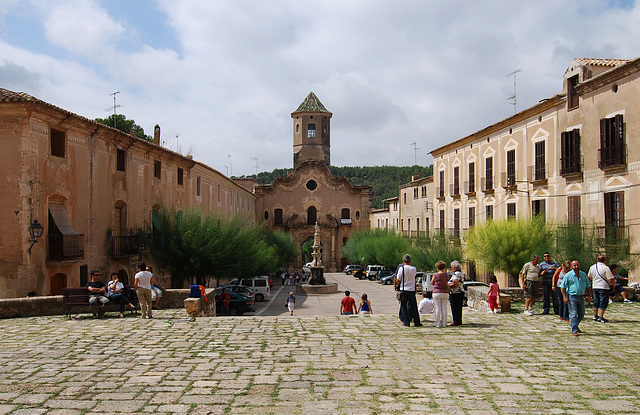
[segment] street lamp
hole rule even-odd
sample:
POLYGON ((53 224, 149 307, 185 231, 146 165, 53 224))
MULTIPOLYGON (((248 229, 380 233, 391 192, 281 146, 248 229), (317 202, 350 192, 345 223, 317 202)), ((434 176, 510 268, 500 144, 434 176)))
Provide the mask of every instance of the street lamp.
POLYGON ((28 229, 30 234, 32 243, 28 251, 30 253, 32 248, 34 244, 38 242, 38 240, 42 234, 43 229, 42 225, 37 222, 39 221, 34 219, 32 223, 30 225, 28 229))

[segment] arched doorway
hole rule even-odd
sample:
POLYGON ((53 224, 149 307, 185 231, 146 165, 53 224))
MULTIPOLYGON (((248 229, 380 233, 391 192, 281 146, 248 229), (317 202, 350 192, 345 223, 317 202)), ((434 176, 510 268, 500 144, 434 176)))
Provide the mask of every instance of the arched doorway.
POLYGON ((128 274, 125 269, 120 269, 118 272, 118 276, 119 282, 120 282, 125 286, 129 285, 128 278, 128 274))
POLYGON ((50 280, 50 295, 62 295, 63 291, 63 288, 67 288, 67 278, 66 274, 59 273, 52 276, 50 280))
MULTIPOLYGON (((303 265, 313 261, 313 256, 311 255, 313 251, 314 237, 310 237, 304 241, 301 248, 302 256, 302 263, 303 265)), ((322 243, 320 241, 320 253, 323 254, 323 251, 322 243)), ((319 258, 324 264, 324 259, 323 255, 319 258)))

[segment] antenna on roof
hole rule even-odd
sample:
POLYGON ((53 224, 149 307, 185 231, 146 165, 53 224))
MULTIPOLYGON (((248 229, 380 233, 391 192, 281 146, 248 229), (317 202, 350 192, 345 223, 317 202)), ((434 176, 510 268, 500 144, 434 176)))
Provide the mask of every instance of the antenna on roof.
POLYGON ((419 150, 418 146, 417 148, 417 143, 415 141, 410 144, 412 147, 413 145, 414 153, 414 165, 417 165, 417 150, 419 150))
POLYGON ((120 91, 116 91, 116 92, 109 94, 113 96, 114 103, 113 104, 114 122, 114 128, 117 128, 117 121, 116 112, 116 108, 120 107, 122 105, 116 105, 116 95, 121 92, 120 91))
POLYGON ((251 159, 255 161, 255 166, 254 164, 256 177, 257 179, 258 169, 259 167, 258 162, 258 158, 256 157, 251 157, 251 159))
POLYGON ((513 96, 512 96, 506 99, 509 100, 513 100, 514 110, 514 114, 518 113, 517 112, 517 94, 516 90, 517 82, 517 73, 522 71, 522 69, 518 69, 505 76, 509 77, 513 75, 514 79, 514 91, 513 96))

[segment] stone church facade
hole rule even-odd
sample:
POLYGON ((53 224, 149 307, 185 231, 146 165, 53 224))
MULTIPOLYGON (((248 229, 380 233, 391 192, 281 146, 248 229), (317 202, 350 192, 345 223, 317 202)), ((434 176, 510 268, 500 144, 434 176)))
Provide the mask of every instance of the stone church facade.
MULTIPOLYGON (((257 216, 270 228, 282 230, 291 234, 301 252, 305 242, 313 238, 315 223, 319 224, 322 249, 322 263, 328 272, 338 271, 348 263, 341 249, 354 232, 369 227, 369 213, 372 202, 372 192, 369 186, 354 186, 346 177, 334 177, 330 170, 330 122, 332 115, 323 105, 312 91, 292 115, 294 132, 293 143, 293 154, 294 168, 287 177, 279 177, 268 185, 255 186, 257 216)), ((312 259, 301 256, 293 266, 298 268, 312 259)))

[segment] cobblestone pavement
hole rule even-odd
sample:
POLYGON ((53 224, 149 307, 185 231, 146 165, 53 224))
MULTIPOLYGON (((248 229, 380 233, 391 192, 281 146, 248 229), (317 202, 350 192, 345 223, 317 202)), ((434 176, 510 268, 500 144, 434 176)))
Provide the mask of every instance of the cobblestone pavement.
MULTIPOLYGON (((337 316, 338 309, 328 305, 325 315, 306 315, 304 304, 318 304, 319 299, 299 295, 301 315, 288 316, 276 296, 281 315, 269 315, 268 308, 259 316, 200 318, 190 322, 183 310, 159 310, 152 320, 111 316, 97 320, 84 315, 70 321, 61 316, 0 320, 0 414, 96 414, 117 413, 238 414, 428 414, 446 413, 465 414, 562 413, 583 414, 640 413, 640 374, 635 360, 640 346, 638 327, 640 304, 612 304, 606 314, 611 324, 599 324, 588 319, 580 326, 585 333, 574 339, 567 324, 550 315, 524 316, 521 304, 515 304, 512 314, 477 314, 465 308, 463 327, 433 328, 433 316, 427 316, 424 327, 400 327, 396 310, 371 316, 337 316)), ((387 300, 373 299, 384 309, 387 300)), ((375 294, 372 282, 366 289, 375 294)))

